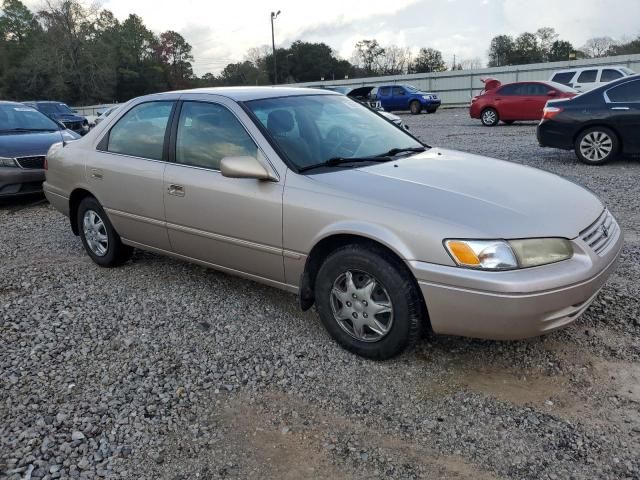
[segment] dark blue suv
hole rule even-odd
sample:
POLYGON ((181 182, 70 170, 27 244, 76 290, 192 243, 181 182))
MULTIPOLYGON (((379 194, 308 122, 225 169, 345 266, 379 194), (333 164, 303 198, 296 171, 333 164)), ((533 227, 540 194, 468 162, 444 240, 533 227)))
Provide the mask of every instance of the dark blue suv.
POLYGON ((428 113, 435 113, 441 104, 441 100, 435 94, 424 92, 410 85, 384 85, 378 87, 376 95, 385 111, 396 111, 407 110, 417 116, 423 109, 428 113))
POLYGON ((81 135, 85 135, 89 130, 89 124, 86 118, 79 115, 64 103, 55 101, 34 101, 30 102, 24 102, 24 104, 35 108, 50 118, 63 124, 66 128, 75 132, 81 135))

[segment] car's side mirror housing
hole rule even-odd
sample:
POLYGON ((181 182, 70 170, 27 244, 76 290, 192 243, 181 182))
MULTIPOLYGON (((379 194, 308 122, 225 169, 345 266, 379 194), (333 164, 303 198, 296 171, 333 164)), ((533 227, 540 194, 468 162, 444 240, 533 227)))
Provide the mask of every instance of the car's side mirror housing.
POLYGON ((231 178, 244 178, 260 180, 278 180, 268 170, 257 158, 249 156, 232 156, 228 157, 224 157, 220 163, 220 170, 223 176, 231 178))

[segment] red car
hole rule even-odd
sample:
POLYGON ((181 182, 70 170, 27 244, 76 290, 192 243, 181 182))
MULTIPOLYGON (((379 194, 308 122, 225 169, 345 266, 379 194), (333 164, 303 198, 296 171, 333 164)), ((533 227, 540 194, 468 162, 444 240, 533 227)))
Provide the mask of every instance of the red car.
POLYGON ((552 99, 569 98, 576 96, 579 92, 569 87, 555 82, 543 81, 515 82, 503 85, 496 79, 483 79, 486 88, 480 95, 473 98, 470 108, 470 116, 481 120, 485 126, 495 126, 501 121, 507 124, 511 124, 515 121, 525 121, 540 120, 543 114, 543 110, 548 100, 552 99))

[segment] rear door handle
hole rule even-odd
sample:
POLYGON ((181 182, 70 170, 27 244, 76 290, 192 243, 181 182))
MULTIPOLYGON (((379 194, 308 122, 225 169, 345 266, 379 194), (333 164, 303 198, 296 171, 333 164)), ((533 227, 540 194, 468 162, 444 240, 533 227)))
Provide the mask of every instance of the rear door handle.
POLYGON ((91 171, 90 175, 91 177, 92 178, 100 180, 104 177, 103 176, 102 170, 94 168, 93 168, 89 171, 91 171))
POLYGON ((630 110, 630 107, 611 107, 611 111, 612 110, 626 111, 630 110))
POLYGON ((167 190, 169 195, 179 196, 180 197, 184 197, 185 195, 185 191, 184 186, 180 185, 172 184, 170 184, 167 190))

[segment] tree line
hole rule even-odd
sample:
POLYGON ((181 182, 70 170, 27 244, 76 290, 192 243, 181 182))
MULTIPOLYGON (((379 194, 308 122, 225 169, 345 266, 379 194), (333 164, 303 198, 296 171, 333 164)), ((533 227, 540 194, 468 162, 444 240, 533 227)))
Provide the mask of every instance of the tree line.
MULTIPOLYGON (((132 14, 121 22, 110 11, 81 0, 45 0, 44 6, 38 11, 32 11, 19 0, 2 0, 0 12, 0 99, 28 100, 39 99, 57 99, 74 105, 121 101, 145 94, 177 89, 213 86, 248 85, 267 85, 275 82, 273 51, 268 45, 249 49, 242 61, 230 63, 218 73, 194 74, 194 58, 192 47, 182 35, 170 30, 157 34, 150 30, 139 16, 132 14)), ((278 83, 314 82, 371 76, 435 72, 484 67, 480 59, 445 61, 440 50, 424 47, 414 54, 412 49, 391 45, 382 46, 376 39, 363 39, 356 43, 350 60, 342 59, 328 44, 296 41, 286 48, 275 49, 278 83)), ((619 43, 608 37, 590 39, 583 47, 576 49, 569 41, 561 40, 553 28, 541 28, 533 33, 526 32, 517 36, 499 35, 492 39, 488 54, 490 67, 623 54, 640 53, 640 39, 619 43)))

